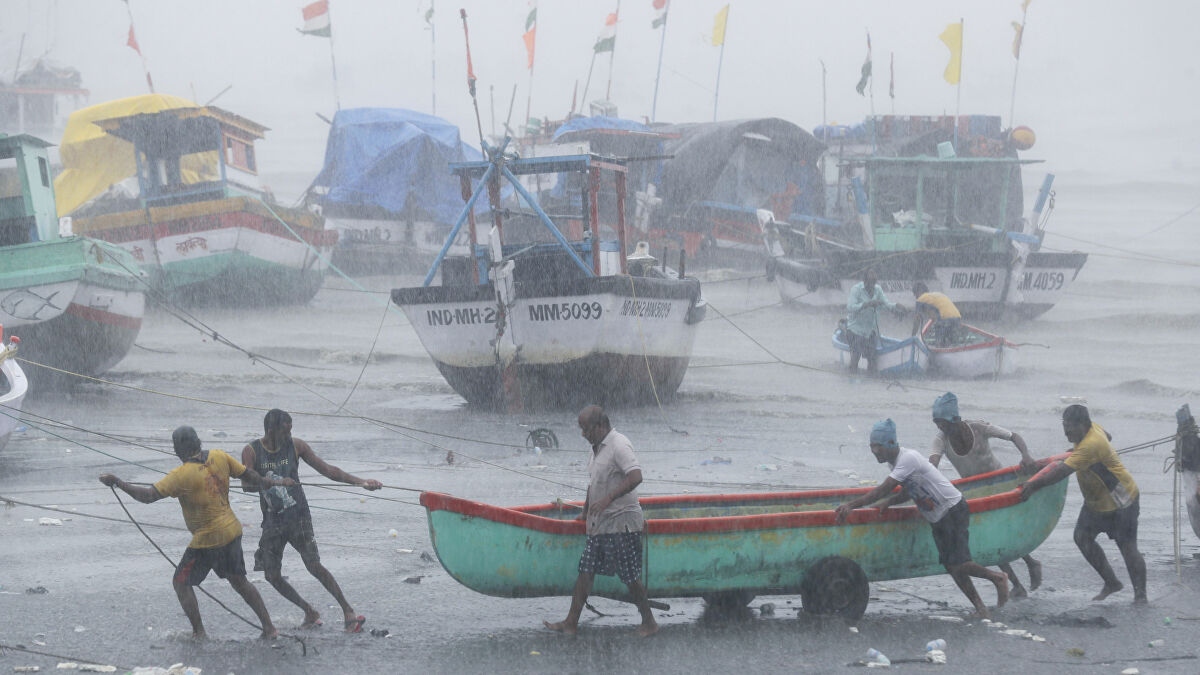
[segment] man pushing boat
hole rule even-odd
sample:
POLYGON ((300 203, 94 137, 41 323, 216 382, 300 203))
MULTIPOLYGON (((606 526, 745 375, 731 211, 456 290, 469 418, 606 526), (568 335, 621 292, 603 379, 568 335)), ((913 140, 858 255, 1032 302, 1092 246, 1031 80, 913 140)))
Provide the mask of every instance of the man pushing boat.
MULTIPOLYGON (((988 438, 997 438, 1011 442, 1021 455, 1020 466, 1032 472, 1038 464, 1030 454, 1023 438, 1017 433, 982 420, 967 420, 960 417, 957 396, 952 392, 946 392, 935 400, 932 407, 933 422, 939 430, 933 440, 929 460, 935 467, 939 466, 943 456, 948 457, 961 477, 968 477, 1004 468, 1002 463, 994 456, 988 438)), ((1027 565, 1030 577, 1030 590, 1036 590, 1042 582, 1042 565, 1030 555, 1024 555, 1023 559, 1027 565)), ((1009 563, 1003 563, 998 566, 1009 577, 1013 598, 1027 597, 1027 592, 1009 563)))
POLYGON ((1007 602, 1009 590, 1006 574, 992 571, 973 561, 970 553, 968 529, 970 510, 960 491, 934 466, 916 451, 898 446, 895 423, 890 418, 874 424, 870 436, 870 449, 879 463, 890 463, 892 472, 880 485, 859 497, 836 507, 836 521, 843 524, 854 509, 888 498, 878 507, 882 511, 910 497, 921 515, 930 523, 940 562, 975 608, 974 617, 987 618, 989 614, 970 577, 975 577, 991 581, 997 589, 997 609, 1007 602), (903 488, 897 495, 892 494, 897 486, 903 488))
POLYGON ((636 632, 643 637, 652 635, 658 631, 658 626, 652 614, 646 589, 642 582, 642 557, 644 518, 635 488, 643 481, 641 469, 628 438, 612 429, 609 418, 600 406, 589 405, 580 412, 577 420, 582 436, 592 444, 593 456, 588 464, 589 485, 585 502, 579 519, 586 520, 587 541, 578 566, 578 574, 569 611, 565 620, 557 623, 543 622, 548 629, 574 635, 578 630, 579 619, 592 587, 595 574, 616 575, 626 584, 643 620, 636 632))
POLYGON ((1124 588, 1114 572, 1103 550, 1095 540, 1103 532, 1115 541, 1123 558, 1134 589, 1134 604, 1147 604, 1147 568, 1137 543, 1140 492, 1134 479, 1110 444, 1111 435, 1091 420, 1088 408, 1076 404, 1066 407, 1061 415, 1065 438, 1073 444, 1066 459, 1053 462, 1019 487, 1022 501, 1026 500, 1035 492, 1075 474, 1084 499, 1074 530, 1074 541, 1086 560, 1102 578, 1105 584, 1093 600, 1099 601, 1124 588))

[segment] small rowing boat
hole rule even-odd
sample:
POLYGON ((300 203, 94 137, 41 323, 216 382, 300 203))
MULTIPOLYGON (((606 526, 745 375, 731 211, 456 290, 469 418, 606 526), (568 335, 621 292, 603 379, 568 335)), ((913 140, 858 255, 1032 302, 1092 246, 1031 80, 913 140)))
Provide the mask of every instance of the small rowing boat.
POLYGON ((941 375, 960 378, 995 377, 1012 373, 1016 367, 1018 346, 1004 338, 967 324, 960 324, 956 334, 944 341, 934 335, 934 323, 930 320, 921 328, 920 335, 930 354, 929 361, 931 369, 941 375))
MULTIPOLYGON (((878 371, 880 375, 897 377, 916 376, 926 373, 930 360, 930 352, 923 340, 916 336, 902 339, 880 336, 876 343, 878 371)), ((845 335, 845 328, 839 324, 832 337, 833 346, 838 352, 840 364, 844 367, 849 367, 852 351, 845 335)))
MULTIPOLYGON (((703 597, 710 601, 750 601, 755 595, 800 594, 806 611, 858 619, 866 609, 869 593, 868 582, 944 574, 928 524, 912 504, 882 510, 867 508, 854 511, 845 524, 836 523, 834 508, 871 488, 851 488, 750 494, 679 495, 643 497, 640 501, 646 518, 643 578, 651 598, 703 597)), ((586 538, 584 522, 576 519, 583 504, 563 501, 528 506, 502 507, 426 491, 419 498, 427 510, 431 539, 442 565, 455 580, 482 594, 511 598, 572 595, 577 566, 586 538)), ((994 565, 1014 560, 1035 550, 1053 530, 1063 509, 1068 481, 1061 481, 1036 492, 1024 503, 1016 487, 1030 475, 1015 466, 955 481, 971 508, 971 550, 976 563, 994 565)), ((596 576, 593 594, 627 601, 627 589, 616 577, 596 576)))

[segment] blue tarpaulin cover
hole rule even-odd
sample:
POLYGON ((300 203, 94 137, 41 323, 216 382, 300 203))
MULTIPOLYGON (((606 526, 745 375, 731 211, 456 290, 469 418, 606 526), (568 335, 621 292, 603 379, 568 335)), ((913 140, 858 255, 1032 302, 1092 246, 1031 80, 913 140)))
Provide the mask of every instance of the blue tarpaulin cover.
MULTIPOLYGON (((483 159, 481 151, 461 141, 458 127, 441 118, 409 110, 385 108, 356 108, 337 111, 328 137, 323 168, 310 187, 327 215, 345 215, 364 218, 406 216, 453 224, 461 212, 464 204, 458 178, 450 173, 448 164, 483 159)), ((487 209, 486 198, 479 202, 481 208, 487 209)))
POLYGON ((557 141, 564 136, 576 132, 596 130, 612 130, 642 132, 648 132, 652 131, 649 127, 636 121, 612 117, 600 116, 593 117, 575 117, 560 126, 555 132, 552 140, 557 141))

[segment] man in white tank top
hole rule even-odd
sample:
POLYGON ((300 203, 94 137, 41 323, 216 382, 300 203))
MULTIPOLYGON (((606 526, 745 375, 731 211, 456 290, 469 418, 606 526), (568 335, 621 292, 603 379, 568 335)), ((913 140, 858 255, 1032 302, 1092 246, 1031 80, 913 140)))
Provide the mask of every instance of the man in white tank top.
MULTIPOLYGON (((961 477, 968 477, 1000 469, 1004 466, 990 449, 989 438, 997 438, 1011 442, 1021 454, 1021 467, 1031 470, 1036 469, 1037 464, 1030 454, 1022 437, 1016 433, 982 420, 965 420, 960 417, 957 398, 953 392, 947 392, 934 401, 932 412, 933 420, 939 431, 932 440, 929 462, 938 467, 943 456, 948 458, 961 477)), ((1028 567, 1030 576, 1030 590, 1036 590, 1042 583, 1042 567, 1040 562, 1028 555, 1022 557, 1028 567)), ((1013 598, 1022 598, 1028 595, 1009 563, 999 565, 1011 581, 1013 598)))

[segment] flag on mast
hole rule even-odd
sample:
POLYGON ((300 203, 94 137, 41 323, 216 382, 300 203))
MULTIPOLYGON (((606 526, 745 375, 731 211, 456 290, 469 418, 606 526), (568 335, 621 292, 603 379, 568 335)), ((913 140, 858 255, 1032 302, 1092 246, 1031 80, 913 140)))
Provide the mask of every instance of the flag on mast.
POLYGON ((616 30, 618 18, 618 14, 615 12, 607 15, 604 26, 601 31, 593 48, 595 53, 612 52, 615 48, 616 30))
POLYGON ((654 19, 652 21, 652 29, 656 29, 665 25, 667 18, 669 0, 652 0, 655 13, 654 19))
POLYGON ((730 5, 726 4, 715 16, 712 38, 712 46, 722 46, 725 40, 726 28, 730 5))
POLYGON ((532 70, 534 64, 536 36, 537 8, 536 0, 530 0, 529 4, 530 9, 525 22, 525 31, 523 35, 523 39, 527 52, 527 68, 532 70))
POLYGON ((1012 22, 1015 34, 1012 46, 1013 57, 1019 60, 1023 36, 1023 32, 1025 25, 1025 19, 1029 5, 1032 0, 1024 0, 1021 6, 1023 17, 1021 23, 1012 22))
POLYGON ((133 24, 131 22, 129 29, 127 41, 127 46, 131 48, 141 56, 143 56, 136 38, 133 24))
POLYGON ((319 0, 303 7, 302 14, 304 21, 304 25, 299 32, 320 37, 331 37, 331 27, 329 13, 328 0, 319 0))
POLYGON ((944 79, 951 84, 959 84, 961 77, 962 54, 963 40, 963 22, 949 24, 939 37, 942 42, 950 49, 950 60, 944 71, 944 79))
POLYGON ((870 37, 868 31, 867 36, 867 46, 868 48, 866 58, 862 67, 860 78, 856 86, 857 93, 865 96, 865 90, 872 75, 872 53, 870 37))

